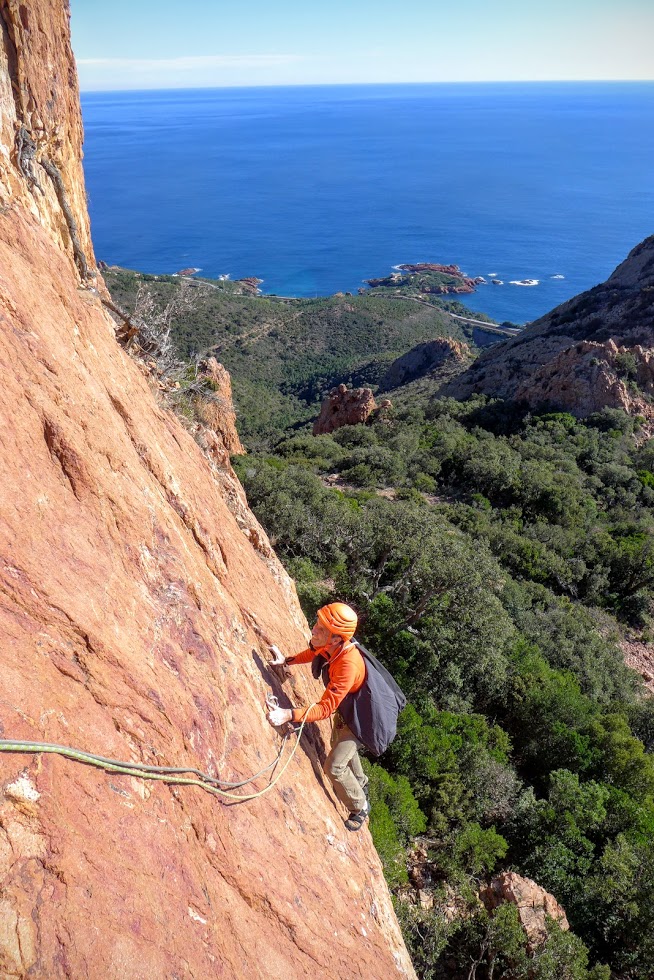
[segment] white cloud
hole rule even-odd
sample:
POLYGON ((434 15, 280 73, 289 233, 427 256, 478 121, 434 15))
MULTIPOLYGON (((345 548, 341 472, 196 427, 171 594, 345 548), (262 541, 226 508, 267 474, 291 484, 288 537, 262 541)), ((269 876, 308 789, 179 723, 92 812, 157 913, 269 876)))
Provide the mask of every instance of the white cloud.
POLYGON ((287 54, 268 54, 254 55, 222 55, 188 56, 158 59, 122 58, 79 58, 76 63, 80 69, 105 69, 136 73, 151 72, 190 72, 210 70, 274 69, 304 60, 304 56, 287 54))

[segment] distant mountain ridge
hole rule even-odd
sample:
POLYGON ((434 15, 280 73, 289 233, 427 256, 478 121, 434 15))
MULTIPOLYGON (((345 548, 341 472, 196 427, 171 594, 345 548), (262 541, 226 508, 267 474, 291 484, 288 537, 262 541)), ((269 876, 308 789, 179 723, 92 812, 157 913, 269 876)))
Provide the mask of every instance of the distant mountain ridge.
POLYGON ((634 248, 606 281, 564 303, 531 324, 521 335, 494 346, 440 392, 462 399, 478 393, 525 401, 532 405, 552 403, 580 415, 604 406, 624 408, 632 413, 654 414, 654 407, 649 407, 649 359, 646 351, 654 346, 654 236, 650 236, 634 248))

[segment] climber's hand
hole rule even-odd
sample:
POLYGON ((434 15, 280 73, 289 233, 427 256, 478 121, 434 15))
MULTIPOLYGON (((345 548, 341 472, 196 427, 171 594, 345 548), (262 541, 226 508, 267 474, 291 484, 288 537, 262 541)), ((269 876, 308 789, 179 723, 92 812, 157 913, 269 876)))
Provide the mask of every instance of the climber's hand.
POLYGON ((292 713, 291 709, 278 707, 269 710, 267 717, 270 724, 274 727, 278 727, 292 720, 292 713))
POLYGON ((272 654, 274 658, 271 662, 271 665, 276 666, 285 664, 285 657, 276 645, 270 645, 269 648, 270 653, 272 654))

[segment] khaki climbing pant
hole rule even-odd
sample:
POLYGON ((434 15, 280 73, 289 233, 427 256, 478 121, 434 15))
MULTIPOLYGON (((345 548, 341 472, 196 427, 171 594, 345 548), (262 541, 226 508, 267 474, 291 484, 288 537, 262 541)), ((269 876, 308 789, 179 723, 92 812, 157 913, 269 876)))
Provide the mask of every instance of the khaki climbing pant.
POLYGON ((364 789, 369 781, 363 770, 358 752, 364 746, 356 738, 340 717, 336 715, 332 731, 331 750, 325 762, 325 770, 333 784, 338 799, 352 812, 360 811, 367 806, 364 789))

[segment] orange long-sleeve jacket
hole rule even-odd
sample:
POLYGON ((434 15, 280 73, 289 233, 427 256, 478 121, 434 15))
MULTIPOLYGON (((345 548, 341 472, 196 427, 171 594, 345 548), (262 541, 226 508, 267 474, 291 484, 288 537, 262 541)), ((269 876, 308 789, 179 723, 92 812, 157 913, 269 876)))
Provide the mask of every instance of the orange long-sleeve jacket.
MULTIPOLYGON (((304 708, 293 708, 292 721, 297 722, 303 721, 306 711, 306 722, 312 722, 326 719, 333 714, 348 693, 358 691, 364 683, 366 675, 366 667, 362 655, 353 643, 347 642, 328 662, 330 680, 320 701, 307 712, 304 708)), ((297 665, 311 662, 316 655, 315 651, 310 648, 286 660, 287 665, 297 665)))

